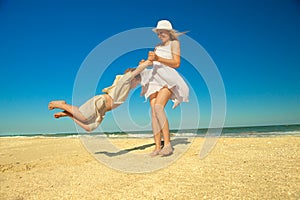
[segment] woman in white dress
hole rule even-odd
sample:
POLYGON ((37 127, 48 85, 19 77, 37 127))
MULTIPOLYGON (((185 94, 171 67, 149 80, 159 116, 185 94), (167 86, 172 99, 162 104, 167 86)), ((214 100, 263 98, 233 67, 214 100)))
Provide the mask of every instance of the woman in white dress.
POLYGON ((172 24, 167 20, 161 20, 153 30, 161 41, 156 47, 153 53, 151 50, 148 55, 148 60, 153 61, 153 68, 144 70, 141 74, 142 95, 150 99, 150 103, 152 114, 152 126, 155 144, 155 148, 151 155, 152 156, 160 155, 165 156, 171 155, 173 152, 173 148, 170 142, 170 134, 168 121, 164 109, 169 99, 171 99, 174 103, 173 108, 177 107, 180 102, 188 102, 189 94, 189 88, 183 79, 175 69, 180 66, 180 44, 178 40, 178 36, 183 33, 178 33, 172 28, 172 24), (163 135, 164 143, 164 147, 161 149, 161 134, 163 135))

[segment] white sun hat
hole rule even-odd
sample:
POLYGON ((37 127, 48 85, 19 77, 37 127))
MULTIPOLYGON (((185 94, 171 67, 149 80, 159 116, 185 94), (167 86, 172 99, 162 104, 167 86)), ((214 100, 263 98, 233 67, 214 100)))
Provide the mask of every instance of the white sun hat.
POLYGON ((173 30, 173 28, 171 22, 167 20, 161 20, 159 21, 158 22, 156 28, 153 28, 152 31, 154 31, 156 34, 157 30, 163 29, 164 30, 173 30))

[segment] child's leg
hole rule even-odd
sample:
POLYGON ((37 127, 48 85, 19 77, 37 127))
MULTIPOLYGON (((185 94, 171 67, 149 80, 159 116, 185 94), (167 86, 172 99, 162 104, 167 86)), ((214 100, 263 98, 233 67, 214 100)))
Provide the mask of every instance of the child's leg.
POLYGON ((78 107, 67 104, 65 101, 54 101, 50 102, 48 106, 49 110, 55 109, 56 108, 61 109, 68 112, 70 114, 76 119, 82 122, 87 122, 87 120, 82 114, 79 110, 78 107))
POLYGON ((66 111, 62 111, 64 112, 58 112, 54 114, 54 117, 57 118, 69 116, 66 111))
POLYGON ((71 117, 74 121, 74 122, 80 126, 81 127, 88 132, 90 132, 94 129, 90 128, 92 127, 87 124, 85 124, 78 120, 73 117, 71 117))
POLYGON ((89 132, 92 131, 91 127, 89 125, 82 122, 74 118, 73 115, 66 111, 62 112, 60 112, 53 115, 57 118, 60 118, 55 116, 56 115, 61 115, 60 117, 64 116, 68 116, 69 117, 77 124, 85 130, 89 132))

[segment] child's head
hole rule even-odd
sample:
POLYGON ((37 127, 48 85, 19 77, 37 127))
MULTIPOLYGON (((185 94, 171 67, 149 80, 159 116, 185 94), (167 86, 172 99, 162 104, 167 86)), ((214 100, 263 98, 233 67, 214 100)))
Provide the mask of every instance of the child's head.
MULTIPOLYGON (((141 81, 141 77, 140 74, 136 75, 131 81, 131 88, 135 88, 141 81)), ((135 68, 129 68, 125 70, 124 74, 128 72, 131 72, 135 70, 135 68)))

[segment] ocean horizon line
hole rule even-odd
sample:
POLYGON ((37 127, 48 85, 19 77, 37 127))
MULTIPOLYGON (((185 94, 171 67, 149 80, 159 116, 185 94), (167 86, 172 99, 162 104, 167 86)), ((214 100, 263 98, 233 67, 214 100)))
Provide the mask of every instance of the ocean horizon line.
MULTIPOLYGON (((277 135, 281 133, 293 133, 300 134, 300 124, 279 124, 277 125, 261 125, 239 126, 228 126, 221 128, 208 128, 210 127, 205 128, 201 127, 202 128, 193 128, 175 129, 171 129, 170 132, 171 135, 180 135, 185 136, 183 135, 200 136, 204 136, 208 130, 215 130, 222 129, 221 135, 223 134, 229 135, 250 134, 254 135, 255 134, 259 135, 259 133, 273 133, 277 135)), ((108 131, 88 133, 84 132, 67 132, 33 133, 0 133, 0 137, 15 137, 19 136, 30 137, 40 136, 51 137, 59 137, 76 136, 91 135, 89 136, 97 135, 101 135, 110 136, 114 135, 118 136, 139 135, 152 135, 152 130, 145 130, 141 131, 133 130, 128 130, 124 131, 120 130, 114 131, 108 131)))

